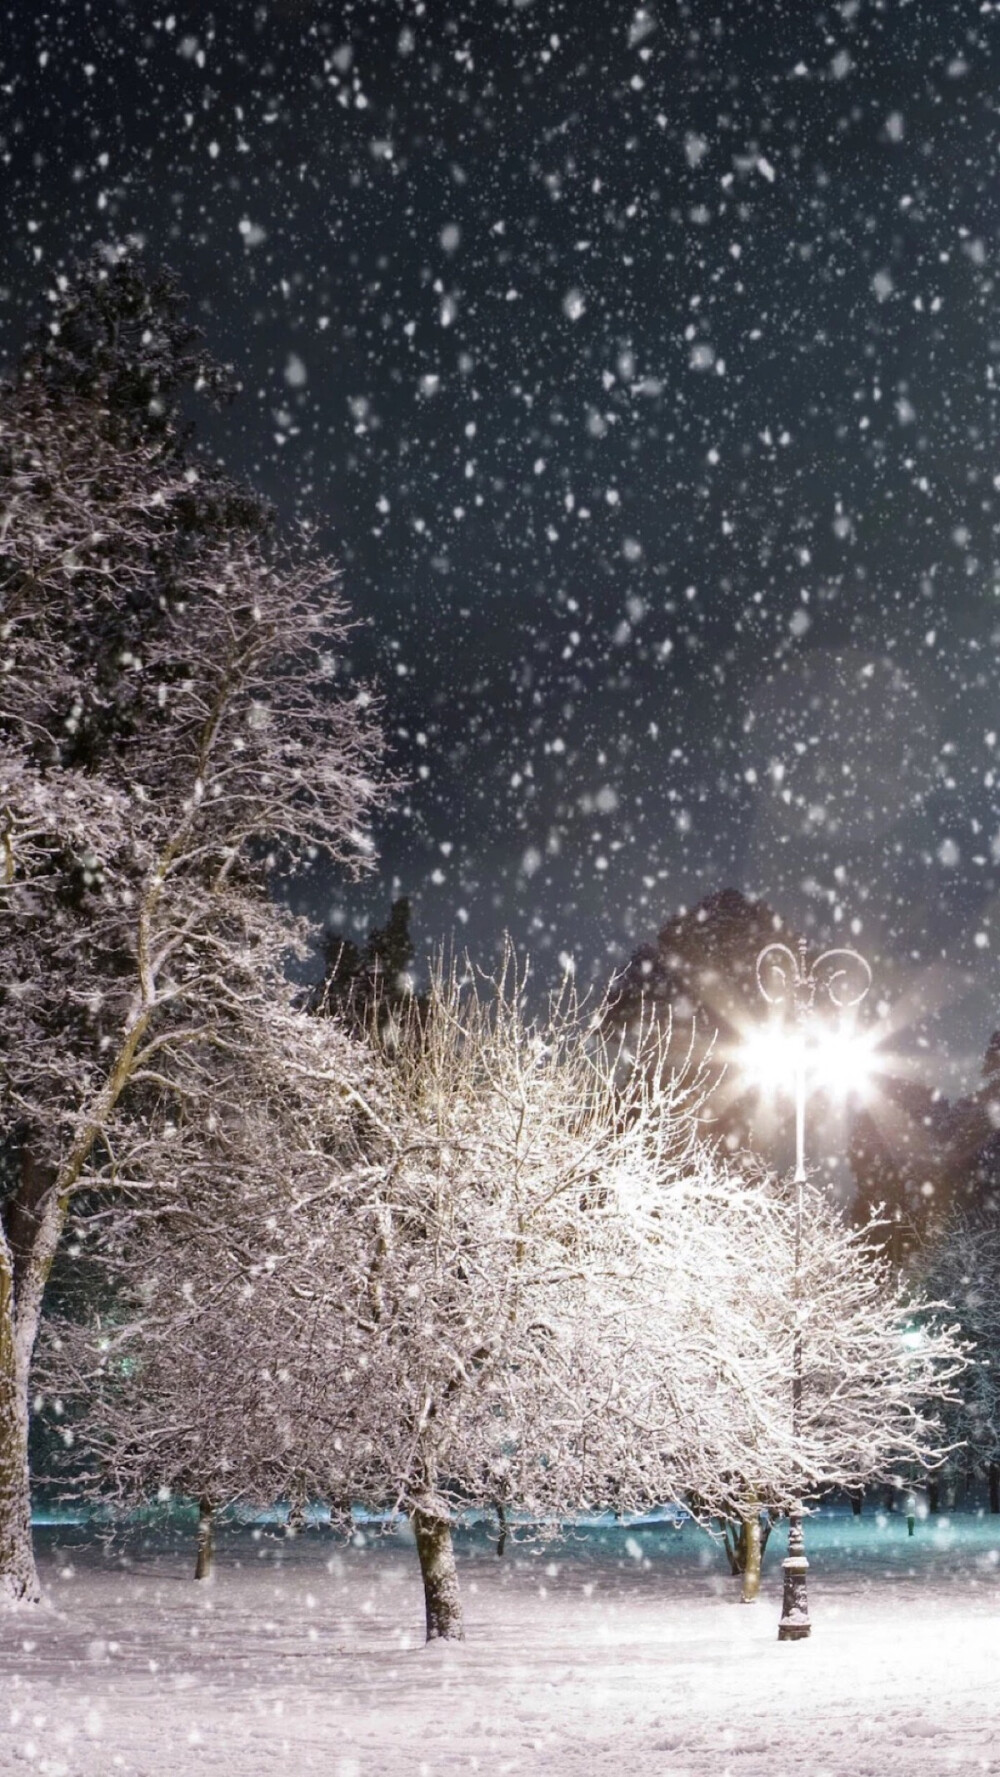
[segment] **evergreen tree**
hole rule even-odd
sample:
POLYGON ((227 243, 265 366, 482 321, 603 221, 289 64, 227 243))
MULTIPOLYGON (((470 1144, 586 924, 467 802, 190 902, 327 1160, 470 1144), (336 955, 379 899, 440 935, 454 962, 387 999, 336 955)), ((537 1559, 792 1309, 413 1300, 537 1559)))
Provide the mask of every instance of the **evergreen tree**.
POLYGON ((335 1014, 359 1032, 370 1029, 373 1018, 380 1029, 412 1000, 413 988, 409 970, 414 954, 410 930, 410 902, 404 896, 393 901, 385 928, 372 928, 363 947, 332 933, 324 943, 324 975, 313 999, 316 1010, 335 1014))

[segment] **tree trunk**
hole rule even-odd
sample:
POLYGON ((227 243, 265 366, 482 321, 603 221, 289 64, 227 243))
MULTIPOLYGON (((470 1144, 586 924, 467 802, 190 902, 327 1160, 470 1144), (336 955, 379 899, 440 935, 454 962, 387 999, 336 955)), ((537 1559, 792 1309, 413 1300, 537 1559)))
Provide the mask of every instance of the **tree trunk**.
POLYGON ((741 1541, 743 1556, 741 1598, 743 1604, 755 1603, 759 1595, 761 1582, 762 1546, 761 1523, 759 1512, 753 1511, 743 1518, 741 1528, 741 1541))
POLYGON ((215 1546, 214 1527, 214 1509, 210 1499, 203 1496, 199 1502, 199 1516, 197 1534, 197 1555, 195 1573, 195 1580, 206 1580, 211 1579, 214 1569, 215 1546))
POLYGON ((935 1479, 929 1479, 927 1485, 928 1510, 930 1514, 938 1514, 940 1506, 940 1483, 935 1479))
POLYGON ((849 1489, 849 1497, 853 1516, 857 1518, 861 1517, 862 1513, 864 1494, 861 1488, 849 1489))
POLYGON ((0 1224, 0 1601, 39 1600, 40 1588, 32 1550, 28 1453, 29 1409, 28 1379, 39 1325, 44 1293, 69 1209, 70 1199, 97 1139, 130 1076, 137 1050, 148 1026, 152 1006, 145 1006, 129 1026, 111 1072, 79 1124, 78 1131, 61 1168, 39 1164, 28 1145, 22 1150, 19 1186, 4 1204, 0 1224))
POLYGON ((1000 1513, 1000 1463, 994 1462, 989 1463, 988 1475, 989 1497, 989 1507, 991 1514, 1000 1513))
POLYGON ((412 1517, 424 1588, 427 1643, 439 1639, 464 1639, 463 1617, 449 1516, 446 1507, 435 1499, 428 1499, 413 1508, 412 1517))
POLYGON ((9 1249, 0 1227, 0 1603, 13 1604, 39 1601, 40 1589, 32 1548, 28 1446, 28 1405, 26 1365, 21 1360, 13 1322, 13 1283, 9 1249))
POLYGON ((29 1468, 28 1463, 28 1420, 26 1400, 9 1398, 6 1377, 0 1377, 0 1604, 36 1603, 40 1597, 40 1587, 32 1547, 29 1468))
POLYGON ((297 1488, 291 1492, 288 1512, 285 1529, 286 1536, 290 1538, 295 1537, 305 1530, 307 1521, 306 1516, 306 1493, 297 1488))

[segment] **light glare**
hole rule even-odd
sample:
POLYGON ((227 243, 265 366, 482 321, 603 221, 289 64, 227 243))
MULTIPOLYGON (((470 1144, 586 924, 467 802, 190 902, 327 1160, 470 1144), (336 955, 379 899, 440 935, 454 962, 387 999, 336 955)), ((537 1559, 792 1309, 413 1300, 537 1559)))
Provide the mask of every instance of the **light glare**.
POLYGON ((816 1086, 837 1098, 854 1097, 867 1098, 873 1090, 879 1061, 875 1053, 875 1039, 869 1034, 843 1027, 824 1032, 813 1048, 811 1075, 816 1086))
POLYGON ((754 1030, 745 1040, 741 1057, 743 1072, 758 1091, 772 1096, 784 1089, 793 1090, 801 1045, 797 1034, 780 1026, 766 1025, 754 1030))
POLYGON ((756 1090, 772 1096, 782 1091, 794 1092, 799 1066, 803 1069, 805 1083, 835 1099, 870 1097, 880 1068, 875 1035, 845 1024, 825 1029, 814 1027, 806 1034, 786 1026, 764 1026, 752 1032, 744 1041, 740 1059, 743 1072, 756 1090))

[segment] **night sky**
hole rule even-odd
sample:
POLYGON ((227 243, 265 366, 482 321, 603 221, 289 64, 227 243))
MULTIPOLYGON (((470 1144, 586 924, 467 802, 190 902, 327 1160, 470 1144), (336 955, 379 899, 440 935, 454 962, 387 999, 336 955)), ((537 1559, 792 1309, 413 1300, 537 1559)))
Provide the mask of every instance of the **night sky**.
POLYGON ((235 363, 246 387, 237 406, 199 426, 205 445, 270 495, 284 520, 306 515, 341 562, 359 630, 353 665, 380 684, 394 760, 412 780, 395 814, 379 825, 380 872, 360 887, 313 883, 313 905, 348 931, 383 920, 393 893, 410 893, 419 944, 453 938, 487 961, 506 928, 552 979, 569 956, 584 980, 602 977, 681 906, 728 884, 765 897, 793 927, 865 950, 894 1021, 914 1013, 930 1076, 973 1083, 988 1033, 1000 1020, 1000 818, 993 772, 1000 771, 1000 451, 997 447, 1000 7, 975 0, 703 0, 638 8, 608 0, 394 0, 203 5, 8 1, 0 10, 5 231, 0 270, 0 349, 11 359, 55 274, 100 241, 140 237, 148 260, 174 266, 215 354, 235 363))

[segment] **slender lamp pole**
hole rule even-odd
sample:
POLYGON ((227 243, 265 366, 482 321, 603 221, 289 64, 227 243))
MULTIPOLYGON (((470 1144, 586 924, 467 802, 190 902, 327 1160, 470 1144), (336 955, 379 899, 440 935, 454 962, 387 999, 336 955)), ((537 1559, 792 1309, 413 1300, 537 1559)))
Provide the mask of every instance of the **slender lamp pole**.
MULTIPOLYGON (((797 1038, 794 1073, 796 1154, 795 1166, 796 1208, 793 1286, 794 1328, 792 1392, 792 1437, 797 1443, 801 1427, 803 1364, 801 1321, 801 1267, 803 1187, 806 1181, 805 1138, 807 1032, 815 1007, 817 989, 822 988, 834 1007, 844 1010, 861 1004, 872 982, 870 964, 856 951, 844 948, 827 950, 809 966, 805 940, 800 938, 796 952, 780 942, 766 946, 757 956, 756 971, 759 989, 767 1003, 793 1010, 797 1038)), ((783 1565, 783 1601, 777 1636, 780 1641, 805 1639, 811 1633, 806 1580, 809 1565, 805 1552, 803 1527, 804 1505, 798 1497, 790 1503, 788 1553, 783 1565)))

